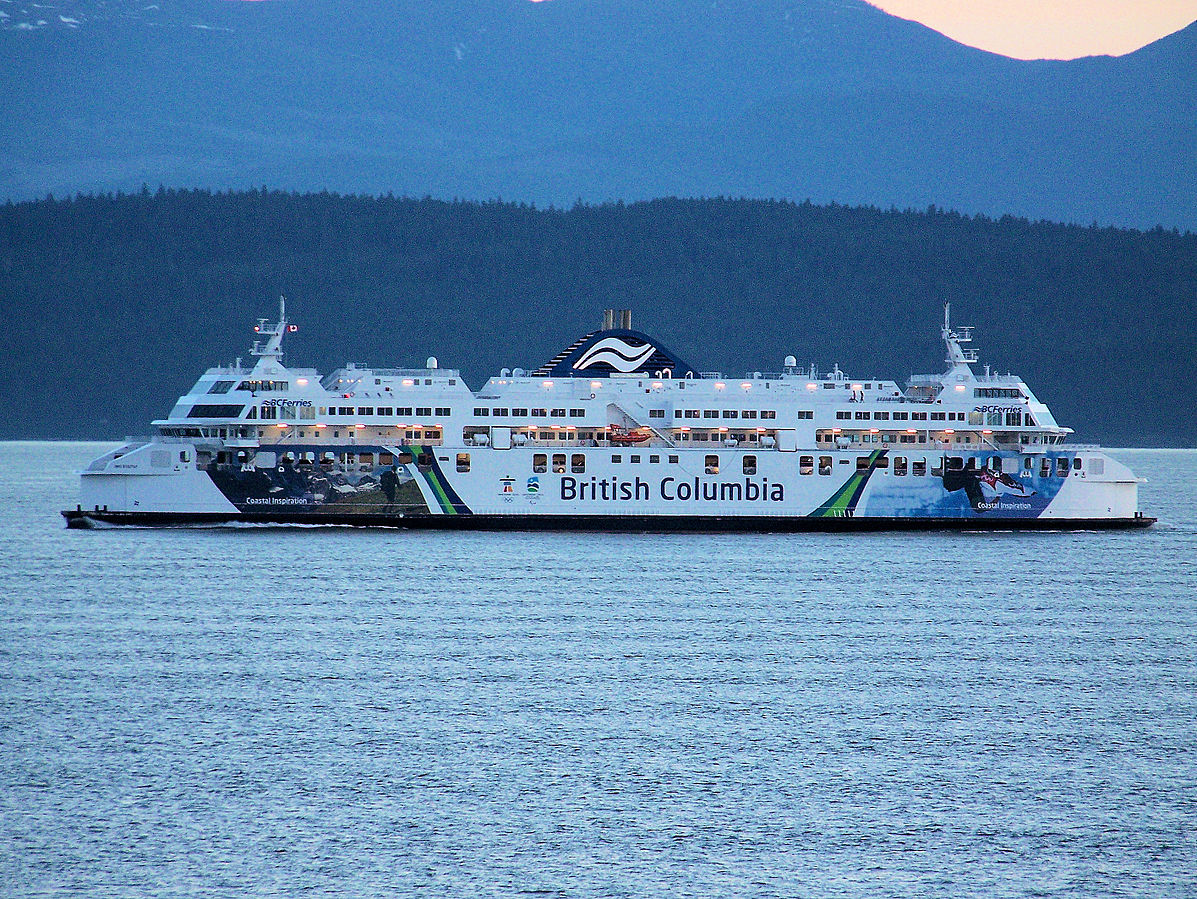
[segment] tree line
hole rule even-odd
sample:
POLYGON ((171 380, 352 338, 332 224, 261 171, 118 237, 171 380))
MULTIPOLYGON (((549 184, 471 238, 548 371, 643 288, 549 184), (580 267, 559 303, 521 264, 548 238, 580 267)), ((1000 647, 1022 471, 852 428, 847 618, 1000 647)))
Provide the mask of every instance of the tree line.
POLYGON ((786 354, 825 369, 837 363, 854 377, 895 377, 944 368, 938 330, 944 301, 952 301, 954 321, 975 325, 982 362, 1019 373, 1080 438, 1125 445, 1197 445, 1191 386, 1197 375, 1197 332, 1192 313, 1197 287, 1197 235, 1161 229, 1143 231, 964 215, 936 208, 906 210, 722 198, 538 208, 529 204, 285 192, 262 189, 234 192, 164 189, 0 205, 0 297, 5 315, 2 437, 114 437, 146 431, 208 366, 246 356, 256 318, 274 315, 280 293, 301 330, 287 342, 288 363, 328 369, 348 361, 411 366, 434 354, 475 387, 502 367, 535 367, 599 323, 603 308, 631 308, 634 323, 707 371, 778 370, 786 354))

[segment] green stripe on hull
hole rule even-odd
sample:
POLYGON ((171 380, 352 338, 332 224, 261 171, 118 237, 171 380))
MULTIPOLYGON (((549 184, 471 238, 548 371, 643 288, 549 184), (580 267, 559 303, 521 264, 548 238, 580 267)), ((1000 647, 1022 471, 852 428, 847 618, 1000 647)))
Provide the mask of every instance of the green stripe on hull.
POLYGON ((409 451, 413 453, 417 474, 422 475, 435 497, 443 513, 447 515, 473 515, 472 510, 467 506, 448 481, 438 462, 435 453, 436 447, 430 446, 412 445, 409 451), (419 460, 422 454, 432 460, 426 471, 420 471, 419 460))
POLYGON ((852 516, 868 482, 870 476, 876 470, 878 461, 886 454, 887 450, 875 450, 870 455, 867 469, 854 473, 828 500, 807 516, 813 518, 846 517, 852 516))
POLYGON ((404 449, 412 453, 414 465, 418 476, 422 476, 432 491, 443 513, 449 515, 456 515, 457 511, 453 503, 449 498, 441 481, 435 466, 429 466, 426 471, 421 471, 417 460, 424 454, 433 455, 433 448, 414 444, 404 449))

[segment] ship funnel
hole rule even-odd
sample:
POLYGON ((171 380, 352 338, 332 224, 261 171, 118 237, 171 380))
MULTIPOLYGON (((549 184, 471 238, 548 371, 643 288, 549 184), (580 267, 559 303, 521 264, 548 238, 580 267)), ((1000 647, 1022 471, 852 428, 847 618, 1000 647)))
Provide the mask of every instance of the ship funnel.
POLYGON ((631 310, 619 310, 609 309, 604 311, 603 326, 602 331, 611 330, 617 327, 622 329, 631 330, 631 310))

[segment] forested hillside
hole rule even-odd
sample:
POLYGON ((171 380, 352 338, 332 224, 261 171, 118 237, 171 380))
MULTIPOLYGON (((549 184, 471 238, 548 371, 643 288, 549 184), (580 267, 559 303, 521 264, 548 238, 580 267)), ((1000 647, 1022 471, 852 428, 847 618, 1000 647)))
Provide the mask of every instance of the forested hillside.
POLYGON ((635 323, 705 370, 777 370, 786 354, 861 376, 904 376, 943 368, 938 332, 944 299, 951 300, 956 322, 976 325, 982 362, 1020 373, 1081 439, 1132 445, 1197 445, 1193 384, 1197 381, 1197 235, 967 217, 934 209, 919 212, 743 200, 678 200, 551 209, 496 202, 485 204, 259 191, 224 194, 163 191, 43 201, 0 206, 0 303, 4 313, 2 437, 113 437, 146 431, 207 366, 247 355, 255 319, 273 315, 281 292, 301 330, 287 344, 289 362, 326 368, 349 360, 405 366, 435 355, 475 386, 503 366, 535 367, 598 322, 606 307, 632 308, 635 323))

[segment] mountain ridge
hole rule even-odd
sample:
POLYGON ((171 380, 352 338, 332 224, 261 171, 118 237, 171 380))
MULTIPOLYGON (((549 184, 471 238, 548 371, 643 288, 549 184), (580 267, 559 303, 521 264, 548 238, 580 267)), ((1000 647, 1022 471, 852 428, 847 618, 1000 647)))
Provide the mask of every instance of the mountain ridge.
POLYGON ((632 0, 492 0, 431 5, 410 0, 161 3, 161 15, 177 25, 135 23, 119 16, 54 33, 1 32, 0 87, 17 113, 0 123, 0 198, 138 188, 143 183, 230 189, 265 184, 286 189, 484 198, 502 196, 549 204, 676 195, 728 195, 904 206, 932 203, 966 212, 1124 225, 1197 228, 1197 59, 1197 24, 1127 56, 1024 62, 962 46, 924 26, 888 15, 861 0, 726 0, 714 5, 672 0, 649 4, 632 0))

